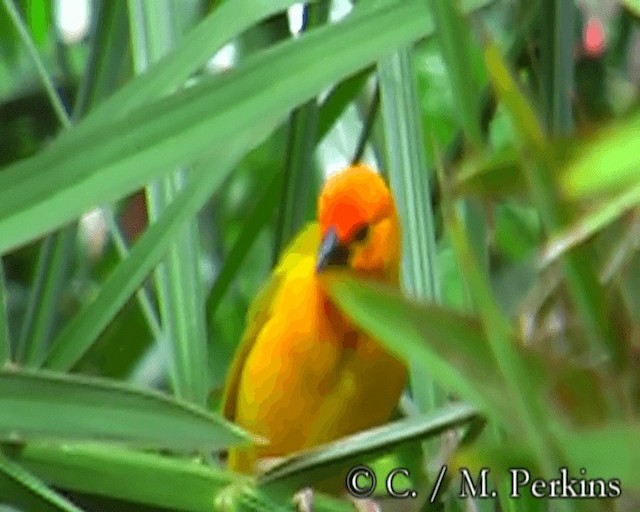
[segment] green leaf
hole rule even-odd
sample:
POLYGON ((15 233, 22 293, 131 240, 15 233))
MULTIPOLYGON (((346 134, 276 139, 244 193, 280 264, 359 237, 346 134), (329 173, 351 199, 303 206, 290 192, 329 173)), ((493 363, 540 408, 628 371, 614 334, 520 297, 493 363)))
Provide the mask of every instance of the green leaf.
POLYGON ((9 335, 9 327, 7 305, 7 291, 5 273, 4 262, 0 257, 0 368, 4 367, 11 359, 11 341, 9 335))
POLYGON ((560 435, 569 461, 576 469, 585 468, 587 472, 585 478, 619 479, 624 493, 628 490, 640 490, 640 476, 638 469, 640 462, 640 452, 637 448, 637 441, 640 437, 640 425, 636 421, 623 424, 608 424, 598 428, 573 432, 565 431, 560 435))
MULTIPOLYGON (((80 359, 130 297, 141 285, 143 281, 164 255, 167 248, 188 219, 195 215, 217 187, 237 163, 248 142, 242 138, 235 141, 227 154, 220 155, 214 172, 207 166, 198 170, 187 185, 166 209, 163 214, 141 237, 131 251, 127 259, 117 266, 109 276, 95 299, 78 313, 54 341, 48 352, 39 362, 52 369, 61 370, 68 370, 80 359)), ((256 125, 253 136, 247 132, 244 136, 255 141, 264 137, 264 127, 260 128, 256 125)), ((205 342, 201 339, 191 342, 205 342)))
POLYGON ((118 499, 140 504, 196 512, 211 512, 215 498, 224 486, 239 480, 238 476, 205 464, 198 460, 166 456, 130 450, 118 447, 96 444, 79 444, 67 443, 61 445, 38 443, 30 443, 23 448, 8 451, 8 455, 49 484, 61 489, 118 499))
POLYGON ((623 2, 628 8, 634 12, 636 16, 640 16, 640 0, 623 0, 623 2))
POLYGON ((6 251, 68 221, 94 206, 117 199, 163 174, 169 168, 221 150, 253 125, 257 119, 274 119, 283 115, 291 108, 315 95, 329 82, 342 79, 364 67, 391 48, 412 42, 424 34, 426 10, 417 0, 398 3, 387 1, 388 7, 358 15, 358 8, 340 24, 315 29, 296 40, 282 43, 248 59, 238 67, 133 112, 125 118, 81 129, 82 122, 38 155, 9 167, 0 174, 0 251, 6 251), (264 86, 256 89, 257 82, 264 86))
POLYGON ((485 199, 499 199, 509 196, 526 197, 527 189, 527 184, 521 168, 520 156, 515 147, 508 147, 484 158, 473 158, 463 161, 454 178, 455 182, 454 189, 456 194, 479 197, 485 199))
POLYGON ((356 464, 366 457, 377 454, 386 454, 398 446, 438 435, 450 429, 458 427, 471 421, 476 415, 476 410, 465 404, 458 403, 448 405, 430 412, 407 418, 346 437, 304 453, 292 455, 260 476, 258 480, 259 484, 266 485, 277 483, 293 488, 297 488, 333 474, 352 463, 356 464))
POLYGON ((203 20, 181 40, 181 44, 169 54, 149 68, 145 73, 137 76, 110 97, 91 113, 86 124, 102 124, 104 120, 125 115, 136 107, 152 102, 169 93, 183 84, 191 74, 201 67, 225 44, 254 25, 286 9, 293 4, 296 0, 274 0, 267 2, 263 0, 242 0, 242 16, 238 16, 238 1, 226 1, 203 20))
POLYGON ((170 448, 180 450, 216 449, 249 439, 238 427, 228 423, 217 415, 159 393, 135 388, 97 378, 71 377, 40 371, 5 371, 0 372, 0 438, 6 441, 21 441, 33 439, 62 440, 101 440, 145 447, 170 448))
MULTIPOLYGON (((570 225, 575 217, 575 207, 562 200, 561 189, 558 185, 558 174, 560 170, 560 164, 557 152, 551 146, 531 105, 527 100, 510 72, 498 46, 494 43, 486 42, 485 58, 488 70, 498 97, 504 104, 512 118, 514 127, 518 130, 522 141, 537 159, 535 164, 525 160, 525 153, 522 151, 522 162, 532 196, 538 206, 543 225, 552 233, 570 225)), ((588 246, 567 254, 564 260, 564 271, 571 296, 584 324, 584 332, 594 357, 606 357, 611 359, 615 365, 622 366, 626 342, 612 327, 606 312, 607 297, 598 278, 598 270, 594 266, 594 256, 588 246)), ((625 144, 633 144, 628 139, 625 144)))
MULTIPOLYGON (((281 201, 276 224, 273 260, 275 266, 281 251, 285 248, 303 226, 312 219, 308 218, 309 206, 311 199, 309 192, 314 184, 316 171, 314 158, 316 149, 319 109, 316 97, 299 106, 290 114, 288 126, 288 139, 283 173, 281 201)), ((303 18, 304 22, 303 31, 324 24, 328 16, 329 5, 325 4, 304 5, 303 18)))
POLYGON ((604 199, 591 210, 584 214, 564 230, 553 235, 541 252, 540 259, 542 265, 547 266, 579 244, 584 242, 619 218, 640 204, 640 183, 625 190, 613 197, 604 199))
MULTIPOLYGON (((424 149, 422 129, 417 113, 420 109, 417 96, 414 64, 409 49, 402 49, 382 60, 378 64, 383 121, 386 134, 386 145, 389 176, 403 230, 402 243, 402 286, 411 297, 438 302, 441 298, 441 284, 436 255, 435 224, 430 198, 429 170, 424 149)), ((421 411, 426 412, 442 404, 445 400, 444 394, 420 368, 412 364, 410 378, 412 394, 415 402, 421 411)))
POLYGON ((19 506, 26 511, 50 511, 83 512, 79 508, 63 497, 49 488, 42 481, 0 452, 0 494, 2 502, 19 506))
POLYGON ((227 256, 210 292, 206 304, 207 318, 211 321, 218 307, 237 274, 246 256, 262 228, 269 218, 270 213, 275 209, 279 196, 279 188, 280 182, 275 175, 269 183, 253 209, 248 213, 245 223, 227 256))
POLYGON ((54 334, 56 316, 59 306, 61 294, 64 288, 70 260, 76 245, 76 237, 77 227, 74 223, 47 237, 42 243, 38 257, 34 280, 22 324, 16 354, 16 362, 27 365, 32 365, 39 359, 43 357, 44 353, 54 334))
MULTIPOLYGON (((198 222, 190 222, 184 224, 175 234, 164 258, 154 270, 157 300, 162 326, 171 351, 169 361, 174 393, 179 397, 203 406, 206 402, 209 381, 207 364, 208 360, 204 311, 204 297, 199 281, 200 243, 198 222)), ((156 0, 155 6, 147 2, 129 0, 131 38, 133 43, 135 68, 138 73, 144 73, 151 63, 158 60, 170 51, 178 36, 177 18, 174 12, 179 3, 173 0, 156 0)), ((153 225, 184 186, 186 181, 186 168, 177 168, 169 175, 148 184, 145 190, 149 222, 153 225)))
POLYGON ((364 86, 371 75, 371 69, 366 68, 335 86, 320 106, 318 121, 317 136, 317 141, 321 142, 347 107, 357 96, 364 86))
POLYGON ((42 45, 46 38, 52 20, 51 13, 51 9, 52 5, 50 1, 44 0, 27 0, 27 17, 28 25, 35 41, 38 45, 42 45))
POLYGON ((596 137, 583 143, 576 152, 574 159, 563 170, 560 181, 561 189, 568 198, 581 198, 601 195, 618 190, 626 186, 637 184, 640 180, 640 154, 636 149, 637 142, 640 138, 640 114, 636 113, 632 117, 601 130, 596 137))
POLYGON ((474 68, 474 58, 478 61, 477 48, 473 43, 472 34, 469 25, 464 18, 458 7, 458 2, 447 0, 435 0, 431 3, 437 29, 436 31, 444 62, 447 67, 458 111, 465 134, 469 142, 478 148, 482 147, 483 137, 480 122, 480 85, 473 72, 474 68))
POLYGON ((503 381, 479 322, 476 318, 432 304, 419 303, 406 298, 397 290, 356 279, 340 273, 332 275, 327 273, 322 282, 327 292, 338 305, 354 322, 405 360, 421 367, 424 373, 430 375, 444 387, 457 393, 489 416, 509 425, 512 418, 511 405, 504 402, 503 381))

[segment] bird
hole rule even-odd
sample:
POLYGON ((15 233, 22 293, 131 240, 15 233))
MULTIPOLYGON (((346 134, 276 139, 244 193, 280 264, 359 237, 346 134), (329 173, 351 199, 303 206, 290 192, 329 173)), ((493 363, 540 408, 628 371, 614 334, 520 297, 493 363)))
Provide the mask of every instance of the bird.
POLYGON ((261 461, 275 460, 387 422, 395 410, 407 380, 407 365, 372 337, 352 323, 332 301, 322 286, 322 275, 336 269, 358 277, 374 280, 399 288, 401 231, 397 210, 391 191, 379 173, 364 164, 353 164, 327 178, 318 197, 316 221, 308 224, 294 239, 282 255, 266 284, 256 296, 248 310, 245 330, 226 377, 222 400, 222 415, 265 442, 229 448, 227 463, 228 469, 249 475, 259 473, 261 461))

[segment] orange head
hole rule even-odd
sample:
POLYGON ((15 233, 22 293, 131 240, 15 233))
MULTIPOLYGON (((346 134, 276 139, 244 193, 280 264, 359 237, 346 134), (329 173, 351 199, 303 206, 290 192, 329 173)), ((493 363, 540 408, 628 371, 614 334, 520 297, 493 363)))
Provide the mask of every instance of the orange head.
POLYGON ((322 238, 316 269, 319 272, 330 266, 341 266, 350 268, 356 271, 397 275, 400 255, 400 229, 394 200, 388 188, 379 174, 363 164, 351 166, 329 178, 325 183, 319 199, 318 216, 322 238))

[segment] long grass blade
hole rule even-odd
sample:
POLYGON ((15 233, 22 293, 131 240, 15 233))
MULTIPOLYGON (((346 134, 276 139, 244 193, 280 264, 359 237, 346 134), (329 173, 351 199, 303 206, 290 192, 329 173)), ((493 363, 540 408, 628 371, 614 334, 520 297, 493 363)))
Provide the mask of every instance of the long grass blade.
POLYGON ((61 489, 122 500, 133 504, 196 512, 211 512, 216 495, 227 485, 239 479, 236 475, 201 463, 197 460, 167 456, 106 445, 85 443, 81 444, 66 443, 62 446, 43 443, 30 443, 23 449, 7 455, 49 484, 61 489))
MULTIPOLYGON (((175 395, 202 405, 206 402, 208 384, 206 331, 204 318, 203 291, 198 283, 200 244, 197 221, 190 218, 169 247, 167 256, 154 271, 159 306, 163 326, 172 349, 169 362, 173 367, 172 372, 175 395)), ((135 44, 134 63, 138 73, 143 73, 151 64, 170 52, 177 38, 178 29, 175 18, 172 14, 175 7, 173 0, 163 0, 160 5, 140 0, 129 0, 132 40, 135 44)), ((145 189, 150 223, 154 224, 187 181, 186 169, 180 168, 164 179, 149 184, 145 189)))
MULTIPOLYGON (((141 285, 143 280, 159 262, 164 255, 167 248, 188 219, 194 216, 239 160, 246 149, 248 141, 236 140, 236 147, 228 149, 229 153, 221 155, 216 165, 216 173, 208 166, 201 168, 173 202, 164 211, 162 217, 143 234, 131 251, 129 257, 116 268, 107 279, 95 300, 78 314, 59 335, 41 363, 51 368, 59 370, 69 370, 83 355, 128 299, 141 285)), ((257 128, 254 134, 245 133, 245 137, 251 140, 254 136, 258 139, 265 136, 263 126, 261 132, 257 128)))
MULTIPOLYGON (((282 249, 288 245, 295 235, 309 219, 308 214, 312 187, 316 170, 314 164, 314 157, 317 138, 319 111, 318 101, 315 97, 293 110, 289 122, 289 132, 283 176, 282 205, 279 212, 275 235, 273 262, 276 263, 282 249)), ((318 3, 305 6, 303 12, 303 24, 302 31, 322 25, 327 19, 329 7, 327 3, 318 3)))
MULTIPOLYGON (((415 72, 410 51, 403 48, 378 64, 383 120, 385 128, 390 181, 397 201, 403 232, 402 279, 404 288, 409 295, 424 300, 438 302, 440 298, 440 285, 437 268, 434 214, 431 208, 429 189, 429 171, 426 160, 421 123, 416 114, 419 110, 415 80, 415 72)), ((443 396, 435 387, 430 377, 412 367, 411 381, 413 398, 422 412, 430 411, 442 403, 443 396)))
POLYGON ((0 416, 0 438, 5 441, 26 441, 39 439, 46 441, 80 441, 103 440, 108 442, 148 448, 167 448, 181 450, 217 449, 248 440, 248 435, 219 416, 184 402, 156 392, 138 389, 108 380, 76 376, 72 377, 40 371, 5 371, 0 372, 0 402, 2 406, 0 416))
POLYGON ((29 32, 29 30, 21 16, 13 0, 3 0, 4 7, 21 39, 23 44, 30 55, 36 67, 37 71, 60 123, 64 127, 70 126, 68 113, 59 95, 55 85, 44 64, 40 56, 37 48, 29 32))
POLYGON ((0 368, 6 366, 12 359, 12 352, 7 305, 7 292, 4 262, 2 258, 0 258, 0 368))
POLYGON ((358 9, 338 25, 318 28, 294 41, 285 42, 246 60, 242 66, 133 112, 126 118, 80 131, 81 122, 64 140, 60 138, 42 153, 5 169, 0 175, 0 251, 6 251, 68 221, 91 207, 121 197, 160 175, 172 166, 220 150, 260 119, 282 116, 289 108, 314 96, 328 82, 339 80, 369 64, 390 48, 413 41, 424 34, 427 14, 421 3, 412 0, 398 5, 390 1, 388 8, 358 15, 358 9), (255 83, 263 83, 265 87, 255 90, 255 83))

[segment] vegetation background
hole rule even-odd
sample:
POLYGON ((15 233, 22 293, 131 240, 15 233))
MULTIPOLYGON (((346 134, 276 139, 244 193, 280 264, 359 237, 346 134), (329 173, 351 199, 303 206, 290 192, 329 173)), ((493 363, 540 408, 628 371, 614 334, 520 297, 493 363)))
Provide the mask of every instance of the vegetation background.
MULTIPOLYGON (((381 470, 401 463, 411 468, 415 500, 383 500, 384 509, 467 511, 634 511, 640 506, 639 264, 640 140, 640 1, 525 0, 376 0, 312 2, 286 17, 293 0, 93 0, 87 3, 88 30, 68 37, 60 29, 61 4, 43 0, 3 0, 0 9, 0 405, 0 509, 40 511, 147 510, 208 511, 219 505, 244 510, 289 510, 300 482, 370 459, 381 470), (287 461, 253 481, 223 470, 217 452, 248 437, 215 412, 226 370, 242 331, 246 309, 285 243, 313 215, 322 175, 362 158, 384 172, 397 198, 404 229, 403 294, 346 278, 333 281, 331 293, 354 320, 411 363, 411 383, 397 422, 287 461), (509 467, 524 466, 540 477, 557 478, 563 465, 575 476, 584 467, 588 478, 619 479, 623 496, 614 500, 534 500, 526 489, 521 500, 509 500, 509 467), (457 468, 490 468, 497 500, 459 500, 457 468), (436 501, 427 499, 444 463, 450 468, 436 501)), ((317 494, 316 510, 350 510, 350 502, 317 494)))

